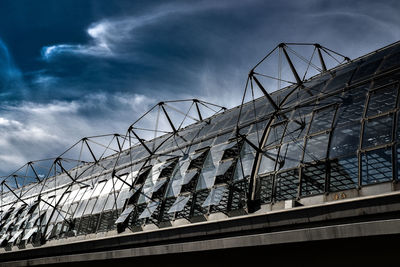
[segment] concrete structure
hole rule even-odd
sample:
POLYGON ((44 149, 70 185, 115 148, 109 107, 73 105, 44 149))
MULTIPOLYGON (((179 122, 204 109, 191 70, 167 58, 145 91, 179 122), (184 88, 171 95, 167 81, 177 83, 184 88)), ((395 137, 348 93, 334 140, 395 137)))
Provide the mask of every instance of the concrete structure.
POLYGON ((159 103, 129 127, 125 135, 110 135, 111 141, 100 150, 94 147, 100 137, 84 138, 57 158, 29 163, 3 180, 1 197, 0 260, 4 266, 22 266, 46 264, 81 265, 90 263, 130 265, 134 264, 184 266, 242 265, 261 260, 268 264, 325 265, 332 266, 352 264, 388 264, 394 261, 396 247, 387 243, 398 240, 400 229, 400 194, 398 182, 399 142, 399 73, 400 43, 396 43, 357 59, 352 60, 318 44, 280 44, 250 71, 241 105, 229 110, 200 100, 170 101, 159 103), (260 70, 275 52, 287 65, 287 74, 278 73, 277 78, 260 70), (141 132, 149 129, 140 124, 152 112, 157 113, 153 139, 145 141, 141 132), (267 92, 265 78, 290 85, 272 93, 267 92), (292 47, 312 47, 313 53, 309 60, 300 57, 292 47), (346 62, 328 70, 329 57, 346 62), (258 89, 264 96, 246 101, 246 97, 253 94, 258 89), (73 160, 67 155, 77 147, 80 154, 73 160), (307 63, 302 74, 295 57, 307 63), (319 74, 307 77, 308 68, 314 68, 319 74), (207 119, 203 107, 216 113, 207 119), (176 107, 179 103, 188 105, 186 111, 176 107), (196 122, 184 127, 184 122, 189 118, 196 122), (182 115, 182 123, 177 122, 178 114, 182 115), (47 172, 38 168, 47 165, 47 172), (285 77, 291 75, 292 81, 285 77))

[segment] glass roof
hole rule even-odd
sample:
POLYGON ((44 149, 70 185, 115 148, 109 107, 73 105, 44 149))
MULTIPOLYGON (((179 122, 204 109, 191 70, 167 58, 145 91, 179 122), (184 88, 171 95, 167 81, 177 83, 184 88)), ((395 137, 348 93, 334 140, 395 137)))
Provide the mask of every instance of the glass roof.
POLYGON ((132 230, 147 224, 159 225, 176 220, 197 221, 217 211, 231 217, 238 209, 248 212, 247 205, 250 201, 258 201, 263 204, 346 190, 398 179, 397 162, 400 157, 399 138, 399 64, 400 44, 396 44, 317 75, 301 84, 295 84, 204 119, 200 117, 197 122, 147 141, 141 140, 136 144, 90 162, 80 163, 68 170, 56 159, 55 175, 21 187, 3 182, 0 200, 0 236, 1 246, 40 242, 48 240, 107 231, 116 229, 120 232, 128 228, 132 230), (274 107, 269 97, 278 105, 279 111, 274 107))

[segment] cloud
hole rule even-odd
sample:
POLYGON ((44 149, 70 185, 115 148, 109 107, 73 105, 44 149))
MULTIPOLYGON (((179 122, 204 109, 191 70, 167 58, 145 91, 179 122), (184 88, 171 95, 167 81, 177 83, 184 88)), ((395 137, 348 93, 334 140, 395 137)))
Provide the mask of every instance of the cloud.
POLYGON ((141 114, 154 104, 154 100, 143 95, 131 94, 119 94, 111 95, 99 93, 88 96, 80 101, 55 101, 45 104, 40 104, 25 101, 15 105, 4 105, 0 120, 0 172, 7 174, 29 161, 47 158, 57 157, 82 137, 113 133, 125 134, 130 123, 137 118, 136 114, 141 114), (96 114, 87 114, 87 110, 96 109, 96 114))
POLYGON ((49 60, 61 55, 74 55, 89 56, 107 58, 121 58, 129 52, 120 48, 125 44, 137 41, 134 31, 145 26, 161 22, 166 19, 178 15, 185 15, 210 9, 215 9, 224 7, 228 8, 230 4, 223 1, 219 3, 215 3, 204 1, 199 1, 198 3, 189 5, 187 4, 165 4, 154 8, 143 15, 122 17, 106 19, 93 23, 86 31, 90 39, 87 44, 61 44, 44 46, 41 51, 42 59, 49 60))

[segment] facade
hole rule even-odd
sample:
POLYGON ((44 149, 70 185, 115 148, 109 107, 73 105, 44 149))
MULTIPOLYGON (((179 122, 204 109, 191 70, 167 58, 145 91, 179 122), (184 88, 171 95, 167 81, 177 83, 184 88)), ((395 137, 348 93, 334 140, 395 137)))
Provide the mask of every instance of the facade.
POLYGON ((125 136, 114 136, 120 148, 109 155, 96 156, 87 139, 81 140, 94 159, 90 162, 80 161, 71 168, 67 168, 67 160, 60 157, 51 160, 50 173, 44 178, 39 175, 37 169, 41 161, 27 163, 26 167, 32 179, 21 186, 18 181, 23 176, 15 173, 2 180, 0 242, 4 261, 17 259, 19 254, 30 259, 28 251, 40 248, 55 247, 76 242, 163 231, 169 231, 189 225, 200 226, 270 214, 291 209, 311 207, 388 193, 395 193, 398 189, 400 148, 398 144, 400 133, 399 115, 400 43, 395 43, 354 60, 343 57, 346 62, 328 70, 321 54, 335 52, 312 43, 319 55, 321 73, 307 79, 301 79, 288 53, 291 44, 280 44, 277 48, 285 57, 294 80, 291 85, 270 93, 265 90, 256 66, 249 75, 247 88, 261 91, 263 95, 230 110, 194 99, 188 102, 198 113, 194 123, 182 128, 176 124, 166 110, 168 101, 157 104, 156 108, 165 116, 170 131, 148 141, 139 138, 138 129, 133 123, 125 136), (200 106, 214 107, 215 114, 208 118, 203 118, 200 106))

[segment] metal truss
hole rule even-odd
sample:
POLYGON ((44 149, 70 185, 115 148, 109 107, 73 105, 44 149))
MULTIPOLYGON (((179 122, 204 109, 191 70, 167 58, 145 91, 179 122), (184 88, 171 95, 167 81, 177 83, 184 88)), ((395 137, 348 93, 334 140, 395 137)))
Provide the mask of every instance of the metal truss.
MULTIPOLYGON (((242 99, 241 106, 237 122, 237 137, 243 138, 255 151, 255 157, 254 162, 249 180, 248 203, 249 213, 257 210, 259 206, 259 200, 256 195, 257 189, 257 174, 260 166, 262 154, 268 156, 264 153, 263 148, 267 140, 269 130, 274 121, 280 117, 287 119, 283 113, 285 103, 290 96, 299 90, 304 90, 312 95, 311 88, 309 88, 305 82, 309 77, 321 73, 331 73, 327 70, 351 60, 348 57, 316 43, 280 43, 255 65, 249 72, 242 99), (257 133, 262 131, 262 134, 257 136, 257 143, 255 144, 248 140, 240 131, 242 125, 240 124, 243 104, 248 101, 252 102, 254 119, 257 120, 257 112, 255 104, 257 91, 268 100, 268 102, 273 108, 272 116, 270 116, 264 129, 257 129, 257 133), (276 90, 267 89, 273 87, 271 81, 277 81, 277 90, 282 89, 282 83, 292 89, 281 99, 273 99, 269 92, 276 90), (282 70, 290 69, 291 76, 282 77, 282 70), (303 56, 304 52, 308 52, 309 58, 303 56), (300 48, 303 53, 296 52, 300 48)), ((298 121, 299 127, 305 127, 305 121, 298 121)), ((303 153, 305 152, 302 144, 297 144, 303 147, 303 153)))
MULTIPOLYGON (((63 221, 69 225, 73 225, 72 215, 61 209, 60 204, 74 185, 93 187, 95 183, 94 179, 87 178, 93 174, 99 177, 104 173, 111 173, 115 202, 117 197, 115 186, 117 180, 127 183, 123 178, 127 174, 120 172, 119 160, 122 153, 128 153, 130 157, 128 165, 132 168, 133 162, 137 160, 131 150, 139 145, 146 149, 147 155, 139 172, 149 167, 152 157, 163 155, 168 156, 168 152, 163 154, 158 153, 158 149, 169 140, 184 139, 178 132, 189 124, 194 123, 209 124, 208 118, 227 109, 218 105, 196 99, 178 100, 160 102, 154 106, 130 125, 125 135, 115 134, 110 134, 87 137, 82 138, 62 153, 58 157, 28 162, 9 175, 1 177, 0 188, 0 205, 4 205, 3 198, 10 195, 16 199, 10 206, 15 206, 18 202, 32 207, 33 203, 27 203, 23 198, 33 189, 32 184, 41 187, 34 202, 35 208, 39 209, 39 214, 44 213, 37 207, 52 207, 50 217, 61 216, 63 221), (53 192, 60 197, 49 200, 41 197, 45 193, 53 192), (108 159, 115 162, 112 168, 105 166, 108 159), (163 139, 157 144, 153 141, 157 139, 163 139)), ((48 219, 46 225, 38 230, 42 244, 47 241, 45 235, 49 227, 50 219, 48 219)), ((135 184, 128 184, 133 191, 135 184)), ((192 140, 183 140, 189 142, 192 140)))

